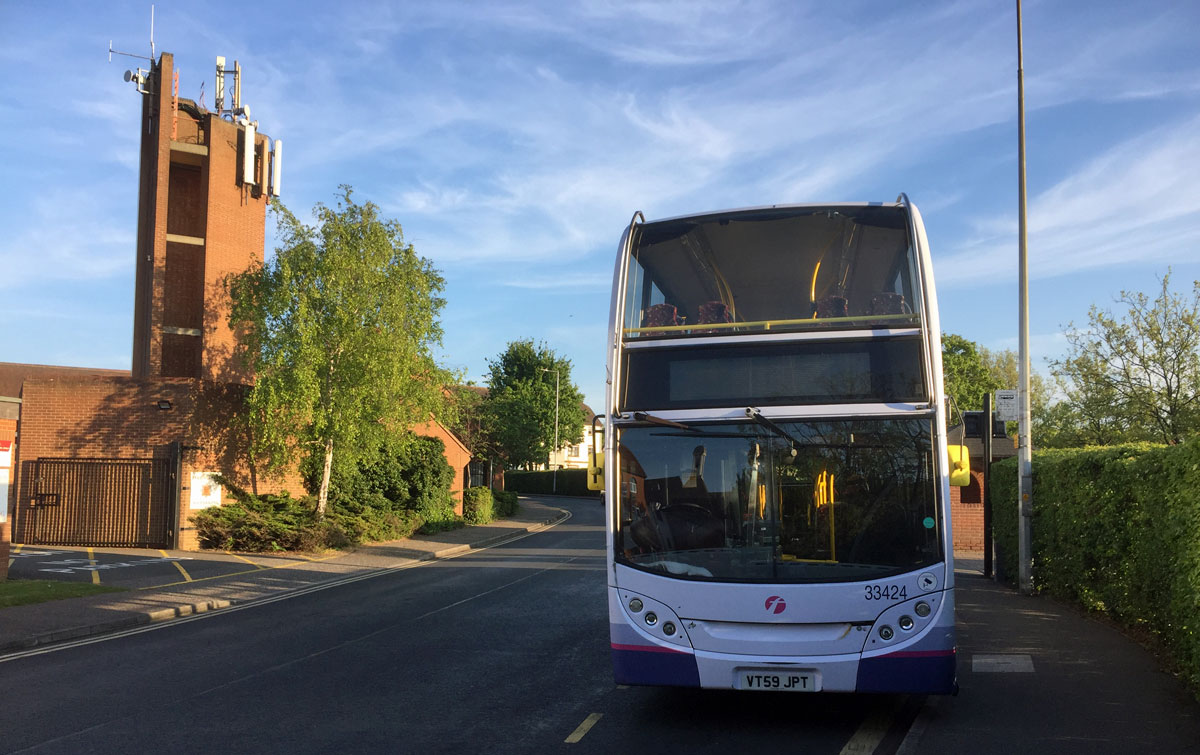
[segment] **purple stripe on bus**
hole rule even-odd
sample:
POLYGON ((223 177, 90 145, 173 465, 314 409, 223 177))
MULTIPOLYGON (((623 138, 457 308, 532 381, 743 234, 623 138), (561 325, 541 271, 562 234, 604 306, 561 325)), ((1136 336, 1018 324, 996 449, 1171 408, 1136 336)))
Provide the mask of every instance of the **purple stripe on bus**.
POLYGON ((657 646, 633 645, 611 643, 612 649, 617 650, 637 651, 676 654, 680 654, 691 655, 685 651, 657 646))
POLYGON ((947 656, 951 656, 957 654, 955 649, 947 650, 902 651, 891 653, 880 657, 889 658, 921 658, 947 656))
POLYGON ((650 648, 626 649, 614 646, 612 652, 614 678, 617 684, 634 685, 700 687, 698 668, 695 657, 688 653, 669 651, 665 652, 659 648, 650 648))
POLYGON ((857 692, 888 693, 952 694, 956 689, 956 658, 954 652, 942 653, 935 651, 922 652, 917 651, 863 659, 859 663, 856 687, 857 692))

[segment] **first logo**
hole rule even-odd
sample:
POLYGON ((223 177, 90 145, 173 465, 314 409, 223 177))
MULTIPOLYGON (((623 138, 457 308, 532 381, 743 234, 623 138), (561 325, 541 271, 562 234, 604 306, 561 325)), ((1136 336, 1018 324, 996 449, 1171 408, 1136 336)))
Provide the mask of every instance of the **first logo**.
POLYGON ((765 600, 765 609, 770 613, 777 615, 783 613, 786 608, 786 602, 782 596, 771 596, 765 600))

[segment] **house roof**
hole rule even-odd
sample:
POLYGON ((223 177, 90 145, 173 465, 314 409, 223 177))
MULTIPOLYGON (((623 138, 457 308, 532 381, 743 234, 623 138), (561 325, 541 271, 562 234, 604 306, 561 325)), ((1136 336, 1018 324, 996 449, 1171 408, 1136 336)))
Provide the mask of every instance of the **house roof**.
POLYGON ((93 377, 101 378, 120 377, 130 377, 132 373, 128 370, 102 369, 0 362, 0 397, 17 398, 21 396, 22 385, 26 379, 73 379, 93 377))

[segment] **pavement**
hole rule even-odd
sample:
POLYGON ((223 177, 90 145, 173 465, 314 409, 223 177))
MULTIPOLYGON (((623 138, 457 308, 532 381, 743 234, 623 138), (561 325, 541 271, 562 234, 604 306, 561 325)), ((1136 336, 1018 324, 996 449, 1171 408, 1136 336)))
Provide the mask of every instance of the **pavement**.
POLYGON ((551 526, 571 516, 565 509, 521 497, 519 511, 511 517, 481 526, 470 526, 433 535, 360 546, 352 551, 321 556, 248 554, 127 549, 100 549, 13 545, 10 557, 10 578, 47 579, 90 582, 127 589, 123 591, 0 609, 0 654, 122 630, 146 624, 293 595, 486 548, 551 526))
POLYGON ((901 755, 970 752, 974 755, 1029 753, 1200 753, 1200 705, 1182 682, 1166 671, 1154 655, 1110 623, 1048 596, 1027 596, 983 577, 981 554, 956 554, 956 611, 959 695, 951 697, 928 697, 897 752, 901 755))

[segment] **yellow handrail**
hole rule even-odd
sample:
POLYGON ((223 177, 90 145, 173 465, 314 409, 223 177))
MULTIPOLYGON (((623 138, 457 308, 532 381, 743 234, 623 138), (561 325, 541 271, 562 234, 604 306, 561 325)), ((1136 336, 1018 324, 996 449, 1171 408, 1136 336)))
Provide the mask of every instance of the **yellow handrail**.
MULTIPOLYGON (((815 321, 808 318, 798 319, 754 321, 729 323, 702 323, 672 326, 656 326, 622 329, 623 334, 682 332, 700 330, 732 330, 740 328, 759 327, 766 329, 780 326, 804 324, 811 324, 815 321)), ((823 318, 815 322, 826 323, 841 322, 906 320, 912 322, 918 322, 917 314, 894 314, 892 315, 866 315, 830 318, 823 318)))

